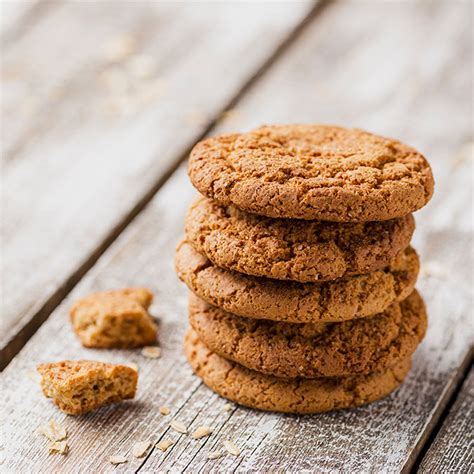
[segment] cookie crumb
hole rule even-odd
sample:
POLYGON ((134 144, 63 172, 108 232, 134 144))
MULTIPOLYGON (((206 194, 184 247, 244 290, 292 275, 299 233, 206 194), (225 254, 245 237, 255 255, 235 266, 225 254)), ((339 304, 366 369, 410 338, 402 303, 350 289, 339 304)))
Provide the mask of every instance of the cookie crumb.
POLYGON ((169 440, 168 438, 157 443, 156 446, 158 449, 164 452, 165 452, 174 444, 173 441, 169 440))
POLYGON ((132 449, 132 453, 134 457, 139 458, 143 457, 146 453, 148 449, 150 446, 150 442, 148 441, 142 441, 144 442, 139 442, 135 443, 132 449))
POLYGON ((40 364, 38 370, 42 376, 41 386, 44 394, 47 398, 51 398, 61 411, 73 415, 77 415, 85 413, 111 403, 117 403, 123 400, 134 398, 138 379, 138 373, 129 367, 122 365, 116 365, 97 361, 85 360, 66 360, 52 363, 40 364))
POLYGON ((69 448, 66 442, 67 441, 53 441, 49 446, 49 453, 52 454, 60 454, 64 455, 68 453, 69 448))
POLYGON ((158 359, 161 355, 161 350, 159 347, 155 346, 147 346, 142 349, 142 355, 147 358, 154 359, 158 359))
POLYGON ((182 422, 176 420, 172 420, 170 424, 170 427, 175 431, 182 434, 187 434, 188 431, 186 427, 182 422))
POLYGON ((170 410, 169 408, 165 406, 161 406, 160 408, 159 406, 159 411, 162 415, 166 416, 170 414, 170 410))
POLYGON ((38 428, 38 432, 42 434, 54 443, 54 442, 61 441, 67 438, 67 432, 65 428, 59 423, 52 419, 51 419, 47 425, 41 426, 38 428))
POLYGON ((223 411, 228 412, 230 412, 233 408, 231 404, 227 403, 222 407, 223 411))
POLYGON ((239 448, 231 441, 229 440, 227 440, 223 442, 225 448, 228 453, 234 456, 239 456, 241 452, 239 448))
POLYGON ((219 451, 211 451, 213 452, 209 452, 207 456, 207 459, 211 460, 219 458, 223 456, 223 453, 219 451))
POLYGON ((109 462, 114 465, 122 464, 123 463, 127 463, 128 461, 126 457, 122 455, 114 455, 109 458, 109 462))
POLYGON ((208 436, 212 433, 212 429, 208 426, 199 426, 191 435, 193 439, 200 439, 204 437, 208 436))
POLYGON ((70 319, 74 330, 84 347, 93 348, 131 348, 148 346, 156 343, 158 328, 148 310, 154 296, 149 289, 142 287, 134 287, 93 293, 77 301, 70 309, 70 319))

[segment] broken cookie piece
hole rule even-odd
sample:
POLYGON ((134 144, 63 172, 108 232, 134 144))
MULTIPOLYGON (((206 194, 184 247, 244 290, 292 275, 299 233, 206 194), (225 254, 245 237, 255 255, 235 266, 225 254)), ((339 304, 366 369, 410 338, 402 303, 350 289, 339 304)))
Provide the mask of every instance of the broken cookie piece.
POLYGON ((59 409, 68 414, 77 415, 91 411, 105 405, 119 402, 126 399, 134 398, 138 379, 138 372, 127 366, 117 365, 95 361, 82 360, 72 361, 67 360, 60 362, 40 364, 37 368, 42 377, 41 386, 45 396, 52 399, 59 409))
POLYGON ((81 340, 83 346, 93 348, 128 348, 144 346, 155 343, 157 335, 157 327, 147 311, 153 299, 152 293, 147 288, 126 288, 126 289, 95 293, 76 302, 70 311, 70 318, 75 331, 81 340))

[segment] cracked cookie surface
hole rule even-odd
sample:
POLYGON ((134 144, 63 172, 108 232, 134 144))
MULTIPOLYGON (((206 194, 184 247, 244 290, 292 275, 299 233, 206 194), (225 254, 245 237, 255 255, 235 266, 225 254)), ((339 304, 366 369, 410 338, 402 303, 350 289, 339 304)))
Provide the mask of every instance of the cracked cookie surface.
POLYGON ((209 349, 220 356, 238 363, 252 370, 280 377, 300 377, 311 378, 345 376, 383 371, 397 364, 401 360, 411 356, 426 332, 427 319, 423 301, 415 290, 407 299, 400 303, 394 303, 386 311, 375 316, 339 323, 329 323, 299 324, 242 318, 210 305, 191 293, 190 297, 189 316, 190 323, 200 339, 209 349))
POLYGON ((393 219, 413 212, 424 206, 432 196, 434 185, 431 169, 426 159, 416 150, 393 139, 378 136, 362 130, 325 125, 274 125, 261 127, 247 133, 222 135, 206 139, 198 143, 191 152, 188 167, 188 173, 193 184, 201 193, 226 205, 233 204, 241 209, 270 217, 314 219, 342 222, 355 222, 393 219))
POLYGON ((213 305, 240 316, 298 323, 323 322, 339 322, 374 315, 383 311, 393 302, 405 299, 413 290, 419 270, 419 260, 415 251, 410 247, 399 255, 384 269, 361 275, 320 283, 300 283, 251 276, 217 267, 185 241, 178 245, 175 262, 178 275, 196 295, 213 305))
POLYGON ((262 374, 225 359, 207 349, 193 330, 189 330, 185 339, 185 352, 194 372, 202 379, 205 384, 220 395, 238 404, 267 411, 302 414, 317 413, 360 406, 386 396, 400 385, 410 369, 411 361, 407 358, 385 372, 366 375, 332 378, 304 379, 283 379, 268 375, 262 374))
POLYGON ((233 206, 221 206, 216 202, 203 197, 191 205, 186 218, 185 229, 188 242, 217 266, 246 274, 284 280, 292 280, 302 282, 314 282, 331 280, 381 269, 385 267, 402 251, 409 245, 415 226, 414 217, 410 215, 384 222, 342 223, 288 219, 273 219, 243 212, 233 206))

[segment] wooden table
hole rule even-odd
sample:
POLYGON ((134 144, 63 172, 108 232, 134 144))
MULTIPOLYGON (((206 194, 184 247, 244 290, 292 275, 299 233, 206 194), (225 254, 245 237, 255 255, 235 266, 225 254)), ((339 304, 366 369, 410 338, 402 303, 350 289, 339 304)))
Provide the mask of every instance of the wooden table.
POLYGON ((2 472, 210 472, 396 472, 418 469, 422 472, 472 472, 474 374, 471 369, 473 332, 472 169, 472 2, 407 2, 360 1, 263 3, 65 2, 53 1, 2 2, 2 332, 0 340, 2 352, 2 472), (224 412, 225 401, 206 388, 192 373, 182 354, 182 338, 186 325, 186 291, 173 272, 173 252, 182 232, 185 210, 195 193, 187 179, 184 162, 191 146, 206 135, 276 122, 327 122, 359 127, 407 141, 429 157, 436 179, 436 194, 430 204, 418 214, 414 243, 424 262, 418 286, 426 300, 431 321, 426 339, 415 354, 413 370, 401 388, 384 400, 356 410, 306 417, 267 414, 235 406, 224 412), (160 319, 161 359, 146 359, 137 351, 84 350, 72 333, 67 314, 73 301, 89 292, 134 285, 150 286, 157 298, 151 312, 160 319), (85 358, 139 364, 140 381, 137 400, 80 417, 66 417, 41 395, 37 382, 28 377, 37 363, 68 358, 85 358), (67 426, 70 449, 68 456, 48 455, 47 444, 35 429, 52 418, 67 426), (169 422, 174 417, 189 426, 210 425, 215 430, 210 437, 197 441, 170 431, 169 422), (157 441, 169 437, 177 442, 165 454, 155 447, 139 460, 129 454, 136 441, 157 441), (206 455, 230 438, 243 450, 240 456, 208 460, 206 455), (114 467, 107 460, 112 454, 127 454, 129 463, 114 467), (162 404, 170 407, 172 415, 164 418, 157 410, 162 404))

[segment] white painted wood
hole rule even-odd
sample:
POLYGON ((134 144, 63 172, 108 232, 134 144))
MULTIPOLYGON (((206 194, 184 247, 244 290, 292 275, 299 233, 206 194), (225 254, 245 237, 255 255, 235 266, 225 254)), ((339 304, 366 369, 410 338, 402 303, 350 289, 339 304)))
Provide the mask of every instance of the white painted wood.
POLYGON ((1 304, 2 324, 1 348, 5 346, 51 298, 60 297, 69 280, 150 190, 154 188, 213 120, 305 17, 313 5, 307 2, 274 4, 270 10, 263 4, 142 2, 70 2, 57 4, 5 51, 2 60, 5 81, 2 91, 2 189, 3 215, 1 219, 3 292, 1 304))
POLYGON ((474 465, 473 426, 474 414, 474 371, 472 368, 464 383, 456 401, 443 424, 439 433, 423 459, 419 469, 419 473, 465 473, 472 472, 474 465))
POLYGON ((472 240, 472 172, 470 116, 470 21, 466 4, 418 3, 412 7, 403 3, 344 3, 330 7, 304 33, 277 65, 264 75, 236 108, 234 128, 245 129, 265 121, 311 121, 355 124, 406 140, 427 154, 433 165, 437 182, 436 196, 426 209, 417 214, 418 228, 414 242, 425 264, 418 286, 427 302, 430 324, 426 339, 416 353, 412 371, 403 386, 387 399, 360 409, 310 417, 284 416, 237 408, 228 413, 220 411, 225 402, 200 383, 185 362, 181 346, 186 323, 186 291, 173 272, 173 251, 182 233, 184 213, 193 193, 183 167, 167 182, 147 208, 117 240, 6 369, 2 377, 6 421, 3 451, 5 471, 90 472, 133 471, 142 466, 141 472, 272 472, 396 472, 409 468, 443 406, 471 346, 472 256, 467 250, 472 240), (81 348, 68 323, 67 310, 75 299, 92 291, 131 285, 149 285, 157 295, 153 311, 159 318, 163 358, 155 361, 141 358, 139 351, 95 351, 81 348), (36 363, 70 357, 137 362, 141 368, 138 400, 79 418, 63 417, 24 374, 36 363), (36 427, 54 416, 69 428, 71 449, 67 457, 49 456, 44 442, 34 431, 36 427), (178 441, 166 454, 156 449, 144 460, 134 460, 114 469, 106 460, 111 454, 128 454, 135 440, 168 438, 178 441), (215 427, 215 434, 198 442, 166 431, 170 418, 158 413, 159 405, 168 405, 177 418, 192 428, 205 424, 215 427), (221 448, 222 441, 231 437, 242 450, 241 457, 228 456, 208 462, 207 451, 221 448))

